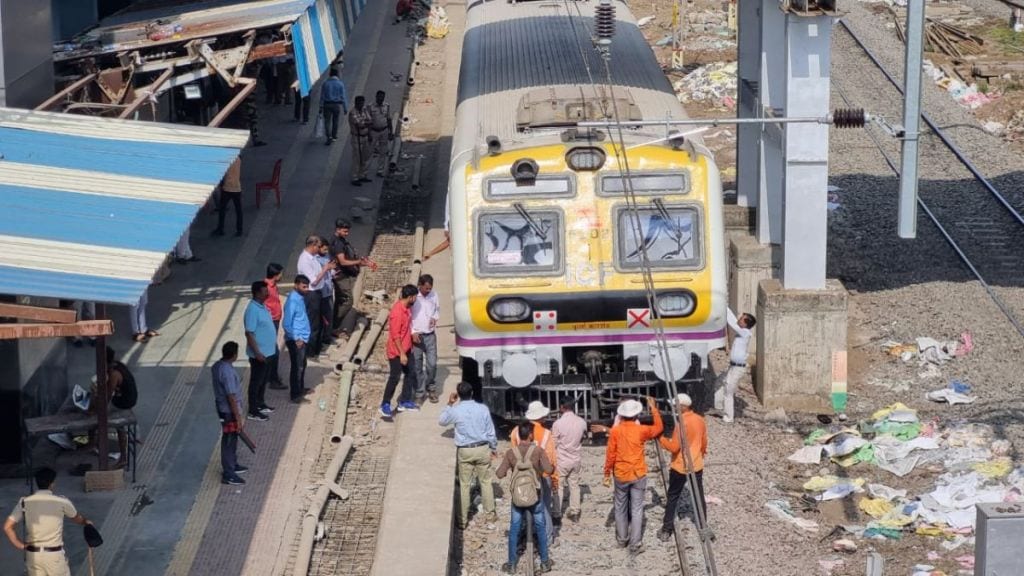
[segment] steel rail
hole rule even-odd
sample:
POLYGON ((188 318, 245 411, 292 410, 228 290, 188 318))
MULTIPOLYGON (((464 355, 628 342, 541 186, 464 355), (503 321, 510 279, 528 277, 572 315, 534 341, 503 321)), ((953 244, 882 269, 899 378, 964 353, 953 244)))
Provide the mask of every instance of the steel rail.
MULTIPOLYGON (((1024 216, 1006 200, 1004 196, 993 186, 969 160, 954 142, 949 139, 930 117, 927 113, 922 111, 921 117, 933 132, 974 176, 998 201, 1011 215, 1019 224, 1024 225, 1024 216)), ((874 54, 849 26, 844 20, 840 19, 839 23, 889 81, 902 95, 903 89, 874 54)))
MULTIPOLYGON (((967 255, 963 251, 958 243, 941 223, 924 200, 918 195, 917 200, 918 204, 948 243, 982 286, 991 299, 1022 337, 1024 337, 1024 326, 993 289, 967 255)), ((894 174, 900 175, 899 170, 892 159, 887 154, 877 136, 870 131, 865 131, 894 174)), ((833 84, 846 104, 850 106, 851 100, 839 84, 833 79, 833 84)), ((846 28, 847 32, 856 40, 870 57, 870 53, 850 29, 846 28)), ((876 60, 876 64, 881 71, 886 72, 876 60)))

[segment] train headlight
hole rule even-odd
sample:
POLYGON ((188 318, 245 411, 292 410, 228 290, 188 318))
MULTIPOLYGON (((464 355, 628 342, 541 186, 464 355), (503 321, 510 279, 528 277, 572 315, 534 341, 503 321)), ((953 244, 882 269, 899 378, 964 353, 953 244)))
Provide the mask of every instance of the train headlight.
POLYGON ((524 300, 520 298, 497 298, 490 301, 488 305, 488 314, 492 320, 498 323, 511 323, 523 321, 530 317, 531 311, 529 304, 524 300))
POLYGON ((603 149, 596 147, 577 147, 570 150, 566 155, 566 161, 569 167, 575 171, 596 171, 603 167, 606 159, 606 155, 603 149))
POLYGON ((656 305, 659 316, 664 317, 683 317, 688 316, 694 312, 696 305, 695 297, 691 293, 683 291, 675 291, 658 294, 656 301, 656 305))

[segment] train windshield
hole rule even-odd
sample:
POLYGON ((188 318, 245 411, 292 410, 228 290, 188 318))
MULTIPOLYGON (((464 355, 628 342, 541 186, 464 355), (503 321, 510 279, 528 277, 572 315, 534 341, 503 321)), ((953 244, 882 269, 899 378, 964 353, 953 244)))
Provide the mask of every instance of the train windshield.
MULTIPOLYGON (((640 195, 658 194, 662 195, 685 194, 689 193, 689 178, 687 172, 666 174, 641 174, 633 173, 629 179, 633 193, 640 195)), ((622 175, 616 174, 601 177, 600 195, 617 196, 624 195, 626 190, 626 179, 622 175)))
POLYGON ((625 206, 619 207, 616 217, 617 229, 616 257, 618 266, 627 270, 641 267, 644 249, 652 268, 697 269, 703 265, 701 222, 701 213, 697 206, 664 205, 660 204, 639 207, 634 211, 625 206))
POLYGON ((478 271, 481 275, 526 274, 556 273, 561 267, 561 217, 559 212, 549 210, 511 211, 486 211, 477 216, 478 271))

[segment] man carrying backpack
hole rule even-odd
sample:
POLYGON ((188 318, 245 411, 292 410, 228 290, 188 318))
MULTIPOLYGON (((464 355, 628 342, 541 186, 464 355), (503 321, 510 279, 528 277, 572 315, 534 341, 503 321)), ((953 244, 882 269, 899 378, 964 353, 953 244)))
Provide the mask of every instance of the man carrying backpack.
MULTIPOLYGON (((543 573, 551 570, 553 564, 549 557, 546 529, 546 510, 540 495, 540 478, 542 474, 550 474, 554 468, 544 451, 533 442, 533 423, 523 421, 516 429, 520 441, 505 453, 496 474, 498 478, 503 478, 511 471, 509 490, 511 502, 511 521, 508 536, 508 562, 501 567, 504 574, 515 574, 517 562, 517 551, 523 515, 526 511, 532 512, 534 529, 541 561, 539 572, 543 573)), ((528 562, 533 562, 533 558, 528 558, 528 562)))

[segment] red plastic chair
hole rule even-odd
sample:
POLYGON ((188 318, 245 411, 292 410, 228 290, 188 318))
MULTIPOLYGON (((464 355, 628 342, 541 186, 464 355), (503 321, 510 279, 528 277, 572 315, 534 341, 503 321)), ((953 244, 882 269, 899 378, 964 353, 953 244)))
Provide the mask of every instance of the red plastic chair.
POLYGON ((260 206, 260 201, 261 193, 265 190, 273 190, 276 198, 276 206, 280 208, 280 197, 281 193, 280 188, 280 176, 282 164, 282 159, 278 159, 275 163, 271 179, 270 181, 262 182, 256 184, 256 205, 258 209, 260 206))

